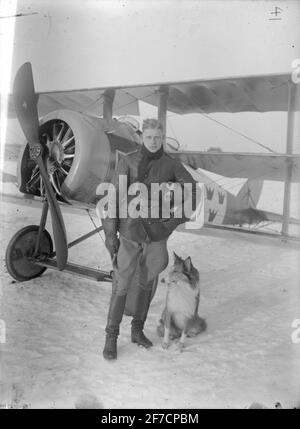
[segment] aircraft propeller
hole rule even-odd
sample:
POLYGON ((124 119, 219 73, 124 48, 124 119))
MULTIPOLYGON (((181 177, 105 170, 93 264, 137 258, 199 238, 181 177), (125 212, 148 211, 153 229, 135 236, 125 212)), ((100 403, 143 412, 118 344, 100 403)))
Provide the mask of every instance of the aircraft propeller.
POLYGON ((43 153, 45 149, 40 142, 39 135, 39 121, 37 107, 38 96, 35 92, 33 78, 31 63, 27 62, 20 67, 15 77, 13 88, 13 99, 17 117, 29 145, 30 156, 38 165, 44 184, 46 197, 49 204, 52 222, 54 241, 55 245, 57 266, 59 270, 63 270, 66 266, 68 255, 67 241, 65 227, 62 215, 55 195, 50 182, 43 158, 43 153))

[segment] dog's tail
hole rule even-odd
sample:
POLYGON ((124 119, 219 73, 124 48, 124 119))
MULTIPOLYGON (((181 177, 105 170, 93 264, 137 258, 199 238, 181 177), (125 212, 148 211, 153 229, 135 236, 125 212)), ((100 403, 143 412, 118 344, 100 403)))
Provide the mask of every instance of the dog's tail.
POLYGON ((188 337, 193 337, 203 332, 207 329, 207 324, 205 319, 198 316, 198 315, 194 318, 193 322, 190 327, 187 334, 188 337))
MULTIPOLYGON (((205 319, 200 317, 197 314, 192 320, 188 329, 187 336, 188 337, 194 337, 200 334, 206 330, 207 328, 207 324, 205 319)), ((181 333, 171 320, 170 335, 170 337, 174 339, 180 337, 181 333)), ((164 335, 164 318, 162 317, 159 321, 157 328, 157 333, 159 337, 163 337, 164 335)))

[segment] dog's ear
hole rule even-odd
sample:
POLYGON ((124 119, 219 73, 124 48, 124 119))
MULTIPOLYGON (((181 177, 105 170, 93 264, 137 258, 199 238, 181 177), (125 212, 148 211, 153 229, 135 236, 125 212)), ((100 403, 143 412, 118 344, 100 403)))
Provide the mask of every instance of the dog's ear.
POLYGON ((181 260, 181 259, 173 250, 174 261, 175 263, 179 260, 181 260))
POLYGON ((191 271, 193 266, 192 263, 191 258, 189 257, 185 259, 184 264, 185 267, 188 273, 189 272, 191 271))

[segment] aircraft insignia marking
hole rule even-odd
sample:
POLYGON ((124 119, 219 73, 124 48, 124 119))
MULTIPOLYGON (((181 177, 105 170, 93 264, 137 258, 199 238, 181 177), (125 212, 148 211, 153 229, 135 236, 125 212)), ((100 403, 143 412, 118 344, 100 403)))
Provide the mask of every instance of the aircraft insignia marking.
POLYGON ((213 221, 215 218, 217 214, 217 211, 209 209, 209 215, 208 220, 209 222, 213 222, 213 221))
POLYGON ((207 198, 208 200, 212 200, 214 193, 214 189, 212 188, 208 188, 206 185, 207 198))
POLYGON ((225 193, 219 192, 218 191, 219 200, 219 204, 223 204, 225 196, 225 193))

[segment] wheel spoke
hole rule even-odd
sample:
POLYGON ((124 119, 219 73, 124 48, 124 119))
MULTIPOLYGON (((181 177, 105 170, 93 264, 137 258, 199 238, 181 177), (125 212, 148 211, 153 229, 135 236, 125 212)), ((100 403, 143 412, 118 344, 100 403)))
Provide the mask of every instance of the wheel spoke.
POLYGON ((46 145, 48 148, 49 149, 50 149, 50 145, 51 141, 49 134, 47 134, 47 138, 46 145))
POLYGON ((61 165, 64 167, 67 167, 70 171, 70 169, 72 165, 72 160, 70 159, 66 159, 68 160, 64 160, 61 165))
POLYGON ((59 143, 62 135, 62 133, 64 129, 64 124, 65 123, 61 122, 61 128, 58 135, 57 136, 56 140, 57 140, 59 143))
POLYGON ((61 142, 62 146, 65 142, 65 141, 69 139, 71 135, 72 131, 70 127, 69 126, 61 142))
POLYGON ((50 174, 50 181, 55 191, 58 195, 61 195, 61 193, 57 186, 57 184, 56 184, 54 179, 53 174, 50 174))
POLYGON ((56 138, 56 122, 53 123, 52 134, 52 140, 54 141, 56 138))
POLYGON ((63 142, 62 143, 63 148, 65 148, 73 141, 74 137, 74 135, 72 136, 67 140, 63 142))
POLYGON ((73 143, 72 145, 68 147, 68 148, 64 150, 64 155, 68 155, 69 154, 74 155, 75 153, 75 146, 73 143))
POLYGON ((62 195, 61 189, 61 185, 58 171, 54 172, 54 182, 56 183, 57 187, 57 188, 59 191, 59 195, 62 195))
POLYGON ((68 172, 69 171, 66 171, 61 165, 60 167, 60 171, 63 175, 67 176, 68 172))
POLYGON ((75 155, 73 154, 65 154, 64 156, 64 160, 71 159, 73 159, 75 155))

